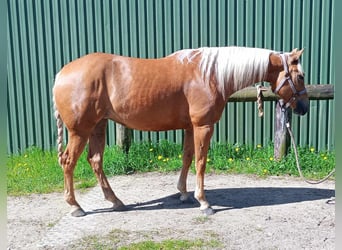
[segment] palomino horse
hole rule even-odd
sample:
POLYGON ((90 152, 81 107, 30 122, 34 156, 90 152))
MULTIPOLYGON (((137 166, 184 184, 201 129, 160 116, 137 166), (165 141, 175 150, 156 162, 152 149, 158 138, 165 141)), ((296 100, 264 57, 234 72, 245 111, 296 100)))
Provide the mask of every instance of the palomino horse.
POLYGON ((205 48, 180 50, 166 57, 158 59, 140 59, 102 53, 93 53, 75 60, 64 66, 56 76, 53 92, 58 131, 58 160, 64 171, 65 199, 72 207, 72 216, 82 216, 86 214, 75 199, 73 183, 73 174, 76 162, 89 141, 88 160, 102 188, 105 198, 113 203, 113 210, 120 211, 126 207, 116 196, 109 185, 102 166, 105 143, 106 126, 109 118, 132 129, 148 131, 161 131, 179 129, 185 129, 183 164, 177 187, 181 194, 180 199, 183 201, 188 199, 186 184, 187 174, 195 154, 196 186, 194 195, 200 204, 200 210, 207 214, 214 212, 207 201, 204 192, 204 177, 207 153, 214 126, 219 120, 230 95, 239 90, 260 81, 270 82, 273 91, 283 99, 286 107, 291 107, 296 114, 304 115, 308 110, 309 102, 304 83, 304 75, 299 59, 304 51, 295 49, 287 54, 264 49, 237 47, 209 47, 205 48), (63 121, 68 131, 68 144, 63 152, 62 145, 63 121))

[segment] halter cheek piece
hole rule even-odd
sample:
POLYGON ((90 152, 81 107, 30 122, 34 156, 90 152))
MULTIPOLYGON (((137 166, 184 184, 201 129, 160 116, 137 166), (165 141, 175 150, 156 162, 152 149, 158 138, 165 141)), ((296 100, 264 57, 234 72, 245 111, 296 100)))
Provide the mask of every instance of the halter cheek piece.
POLYGON ((287 81, 289 84, 290 88, 291 88, 293 93, 291 98, 286 102, 282 100, 280 100, 280 105, 281 103, 282 108, 287 108, 296 100, 298 96, 305 94, 307 92, 305 88, 303 90, 299 91, 296 90, 294 83, 290 75, 289 69, 286 61, 286 57, 285 54, 280 54, 280 56, 282 63, 284 67, 285 75, 283 79, 282 79, 280 83, 277 87, 273 92, 276 94, 277 94, 287 81))

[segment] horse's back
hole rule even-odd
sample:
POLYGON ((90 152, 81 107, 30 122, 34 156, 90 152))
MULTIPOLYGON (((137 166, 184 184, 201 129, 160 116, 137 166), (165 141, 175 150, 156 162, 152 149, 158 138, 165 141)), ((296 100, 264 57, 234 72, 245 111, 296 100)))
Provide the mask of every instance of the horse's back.
MULTIPOLYGON (((200 75, 195 72, 199 68, 194 64, 185 64, 174 55, 158 59, 143 59, 126 57, 102 53, 94 53, 82 57, 71 62, 63 67, 56 77, 54 92, 57 109, 62 107, 61 116, 70 117, 72 127, 77 123, 93 121, 97 122, 102 119, 111 119, 132 128, 140 130, 152 130, 156 131, 165 130, 187 128, 191 125, 189 110, 189 100, 198 103, 202 99, 206 106, 208 102, 206 98, 198 98, 202 96, 206 97, 208 91, 202 88, 200 75), (196 85, 195 89, 191 90, 196 85)), ((201 106, 200 109, 193 108, 193 112, 210 112, 201 106)))

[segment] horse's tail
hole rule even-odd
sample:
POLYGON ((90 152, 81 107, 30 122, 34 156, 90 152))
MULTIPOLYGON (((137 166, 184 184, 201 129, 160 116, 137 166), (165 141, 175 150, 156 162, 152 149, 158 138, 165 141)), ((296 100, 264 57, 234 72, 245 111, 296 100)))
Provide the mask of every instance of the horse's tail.
POLYGON ((62 164, 63 145, 63 122, 59 113, 56 106, 55 101, 54 102, 54 114, 56 119, 57 125, 57 147, 58 157, 58 161, 61 167, 63 167, 62 164))

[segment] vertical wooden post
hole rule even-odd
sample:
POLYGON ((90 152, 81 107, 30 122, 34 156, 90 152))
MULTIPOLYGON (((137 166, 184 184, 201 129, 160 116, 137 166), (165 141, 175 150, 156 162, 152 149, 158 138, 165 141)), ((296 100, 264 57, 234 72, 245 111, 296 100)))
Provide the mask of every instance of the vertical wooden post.
POLYGON ((291 123, 292 116, 292 112, 291 108, 287 108, 285 112, 282 110, 281 106, 277 100, 276 104, 275 117, 275 128, 274 149, 274 159, 277 160, 281 160, 283 157, 287 155, 290 144, 291 143, 289 134, 286 127, 286 123, 287 121, 291 123))
POLYGON ((122 125, 117 123, 116 126, 116 144, 122 149, 124 153, 128 154, 129 148, 130 148, 133 135, 133 130, 129 129, 122 125))

